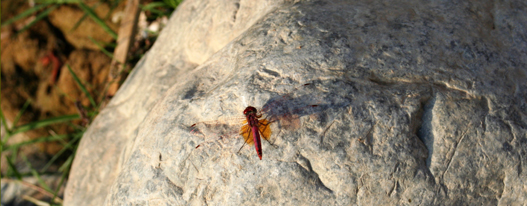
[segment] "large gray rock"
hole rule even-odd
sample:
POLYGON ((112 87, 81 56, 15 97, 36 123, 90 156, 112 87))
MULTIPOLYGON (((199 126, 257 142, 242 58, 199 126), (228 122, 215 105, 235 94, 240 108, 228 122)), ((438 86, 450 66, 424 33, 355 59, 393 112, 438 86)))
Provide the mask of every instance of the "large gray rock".
POLYGON ((243 2, 187 1, 179 7, 170 24, 109 105, 93 123, 81 142, 66 191, 66 205, 123 205, 127 204, 150 205, 239 205, 243 204, 330 205, 521 205, 527 202, 527 39, 527 9, 523 1, 458 3, 454 2, 364 1, 345 2, 335 1, 269 2, 247 5, 243 2), (270 109, 267 117, 277 119, 271 125, 273 146, 263 141, 263 160, 259 160, 253 148, 246 146, 238 154, 243 138, 217 138, 239 136, 227 133, 233 126, 198 127, 203 136, 189 133, 190 125, 197 122, 239 115, 247 105, 270 109), (204 141, 201 148, 193 148, 204 141))

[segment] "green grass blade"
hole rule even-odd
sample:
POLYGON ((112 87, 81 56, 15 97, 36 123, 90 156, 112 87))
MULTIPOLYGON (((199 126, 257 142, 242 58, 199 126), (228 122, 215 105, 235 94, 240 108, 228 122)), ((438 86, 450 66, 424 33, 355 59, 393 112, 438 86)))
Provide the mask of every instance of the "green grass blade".
POLYGON ((31 171, 32 175, 36 178, 38 183, 39 183, 42 188, 51 193, 54 192, 51 189, 40 176, 36 170, 32 168, 31 171))
POLYGON ((37 15, 35 19, 25 26, 20 30, 16 33, 21 33, 29 28, 36 23, 49 15, 49 13, 59 7, 57 6, 59 5, 54 5, 50 7, 43 12, 37 15))
MULTIPOLYGON (((66 122, 66 125, 75 130, 83 130, 86 128, 79 125, 75 124, 74 124, 70 122, 66 122)), ((81 116, 80 118, 82 118, 81 116)))
POLYGON ((31 102, 30 100, 26 100, 26 101, 22 108, 17 115, 14 120, 12 125, 16 126, 18 123, 18 122, 22 115, 28 107, 29 106, 31 102))
POLYGON ((52 193, 52 190, 50 188, 44 181, 40 176, 37 171, 33 168, 30 162, 28 161, 26 156, 22 154, 22 158, 26 164, 30 169, 32 174, 37 180, 37 181, 43 189, 51 193, 52 193))
MULTIPOLYGON (((82 17, 78 20, 70 30, 70 32, 75 30, 79 27, 83 20, 84 21, 88 16, 87 12, 86 14, 85 12, 82 17)), ((93 6, 91 8, 92 10, 96 9, 101 3, 102 2, 98 2, 93 6)))
POLYGON ((79 87, 89 100, 93 107, 96 108, 97 105, 92 97, 89 93, 86 88, 82 83, 76 74, 74 73, 69 65, 67 65, 69 71, 73 77, 79 87))
POLYGON ((79 7, 87 14, 100 26, 109 34, 115 39, 119 38, 118 37, 116 33, 101 19, 100 19, 92 9, 82 2, 79 2, 79 7))
POLYGON ((59 171, 63 172, 67 172, 67 169, 68 171, 70 167, 74 158, 74 156, 72 155, 70 156, 69 156, 67 160, 65 162, 59 169, 59 171))
MULTIPOLYGON (((67 160, 65 162, 58 170, 63 172, 61 179, 55 192, 54 195, 57 195, 60 189, 68 175, 72 165, 72 163, 76 154, 76 148, 74 148, 73 154, 69 156, 67 160)), ((75 141, 81 138, 82 136, 82 134, 78 134, 78 136, 73 140, 75 141)), ((54 197, 53 197, 52 200, 56 198, 54 197)))
POLYGON ((17 149, 23 146, 33 144, 35 143, 46 142, 58 141, 59 140, 65 139, 69 136, 67 135, 55 135, 57 136, 53 136, 43 137, 35 139, 22 142, 5 147, 5 150, 12 150, 17 149))
POLYGON ((80 1, 78 0, 39 0, 36 2, 40 3, 55 4, 68 4, 77 3, 80 1))
POLYGON ((8 127, 6 119, 3 113, 3 111, 0 107, 0 117, 3 125, 6 130, 6 137, 3 137, 7 139, 11 136, 11 129, 13 129, 8 127))
POLYGON ((16 176, 18 180, 21 180, 22 178, 22 176, 18 171, 12 161, 11 158, 10 158, 6 156, 6 159, 8 163, 9 168, 8 166, 8 169, 9 170, 8 173, 9 176, 9 171, 13 172, 15 176, 16 176))
POLYGON ((63 153, 69 149, 75 149, 71 147, 82 137, 82 134, 78 135, 78 133, 73 140, 72 140, 67 144, 58 152, 53 156, 50 160, 41 170, 41 172, 43 172, 47 170, 63 153))
POLYGON ((1 24, 1 28, 2 27, 9 25, 18 20, 26 17, 38 11, 47 6, 46 4, 40 4, 42 5, 37 5, 33 7, 28 9, 12 18, 8 20, 1 24))
POLYGON ((164 12, 158 9, 155 8, 160 7, 166 6, 167 5, 162 2, 153 2, 146 5, 147 6, 142 6, 140 5, 141 10, 150 12, 159 16, 166 16, 170 15, 170 12, 164 12))
POLYGON ((34 129, 40 128, 46 126, 57 123, 70 121, 78 119, 80 119, 80 117, 77 113, 73 115, 67 115, 41 120, 16 127, 14 129, 12 132, 12 135, 15 134, 28 131, 34 129))
MULTIPOLYGON (((63 184, 65 179, 66 179, 69 173, 70 168, 74 155, 71 155, 68 159, 64 165, 68 164, 69 165, 65 171, 64 171, 57 187, 57 188, 53 194, 54 194, 54 196, 51 200, 51 201, 55 200, 55 199, 63 184)), ((62 166, 61 167, 62 169, 62 166)))
POLYGON ((114 48, 115 49, 117 45, 115 42, 109 42, 111 43, 107 43, 105 46, 110 48, 114 48))
POLYGON ((163 2, 151 2, 153 3, 148 3, 148 4, 144 6, 140 6, 142 10, 146 11, 150 11, 150 10, 155 8, 158 7, 162 7, 169 6, 163 2))
POLYGON ((88 38, 101 50, 99 51, 101 51, 105 54, 112 59, 113 59, 113 54, 105 49, 100 43, 91 37, 88 38))
POLYGON ((169 6, 173 8, 174 9, 182 2, 179 0, 163 0, 164 3, 169 6))
POLYGON ((70 32, 71 32, 77 29, 80 25, 88 16, 85 12, 81 18, 79 18, 79 19, 70 30, 70 32))

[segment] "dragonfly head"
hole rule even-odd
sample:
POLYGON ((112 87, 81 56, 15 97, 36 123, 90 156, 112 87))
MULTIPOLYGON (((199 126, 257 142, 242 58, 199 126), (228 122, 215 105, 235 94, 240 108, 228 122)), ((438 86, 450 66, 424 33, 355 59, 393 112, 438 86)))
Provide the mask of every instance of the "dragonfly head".
POLYGON ((255 107, 249 106, 244 110, 243 114, 244 112, 244 115, 255 114, 257 113, 257 109, 255 107))

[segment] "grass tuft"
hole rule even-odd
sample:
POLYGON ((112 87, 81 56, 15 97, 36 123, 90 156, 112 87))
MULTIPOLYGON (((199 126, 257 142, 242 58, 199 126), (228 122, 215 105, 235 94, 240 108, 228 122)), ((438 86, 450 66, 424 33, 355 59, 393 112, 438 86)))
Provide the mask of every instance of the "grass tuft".
POLYGON ((109 34, 115 39, 117 39, 118 36, 116 32, 111 29, 103 20, 99 18, 93 10, 81 1, 78 4, 79 7, 91 18, 101 27, 109 34))

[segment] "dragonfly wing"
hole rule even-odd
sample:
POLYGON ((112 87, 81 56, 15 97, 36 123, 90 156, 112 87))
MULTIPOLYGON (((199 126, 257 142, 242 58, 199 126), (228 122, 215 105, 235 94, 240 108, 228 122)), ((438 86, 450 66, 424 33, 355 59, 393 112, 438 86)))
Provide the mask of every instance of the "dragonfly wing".
POLYGON ((263 139, 270 140, 271 134, 271 128, 270 126, 271 122, 270 122, 266 119, 263 119, 259 120, 258 128, 261 136, 263 139))
POLYGON ((193 125, 203 124, 208 125, 220 124, 233 125, 241 125, 245 120, 245 116, 231 116, 229 117, 220 117, 216 119, 201 121, 202 122, 197 122, 194 124, 193 125))
POLYGON ((246 124, 242 126, 240 130, 240 135, 243 136, 244 139, 246 143, 251 145, 254 144, 253 135, 252 136, 252 131, 251 127, 247 124, 246 124))
POLYGON ((223 119, 215 120, 198 122, 194 124, 189 127, 190 133, 196 136, 199 136, 206 139, 210 138, 219 137, 234 137, 238 132, 239 126, 241 126, 243 122, 243 119, 237 118, 221 118, 223 119))

